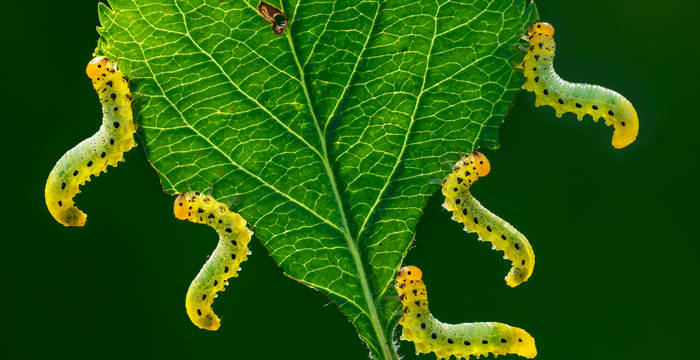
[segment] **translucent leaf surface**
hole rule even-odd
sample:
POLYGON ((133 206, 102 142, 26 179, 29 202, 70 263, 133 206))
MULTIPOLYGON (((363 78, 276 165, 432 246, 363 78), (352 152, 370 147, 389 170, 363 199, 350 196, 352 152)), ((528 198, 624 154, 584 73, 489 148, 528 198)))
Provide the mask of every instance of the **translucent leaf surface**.
POLYGON ((233 207, 249 221, 256 235, 287 275, 326 294, 354 324, 375 359, 397 359, 391 336, 401 310, 391 283, 409 246, 424 205, 438 185, 429 180, 442 178, 448 170, 442 162, 480 146, 497 147, 497 130, 523 80, 513 67, 522 57, 516 45, 521 34, 536 17, 535 7, 522 1, 290 1, 269 3, 285 11, 291 23, 279 37, 257 11, 258 1, 220 0, 113 0, 99 7, 101 37, 97 52, 116 60, 132 81, 137 119, 147 154, 168 193, 203 190, 213 184, 215 197, 223 201, 236 200, 233 207))

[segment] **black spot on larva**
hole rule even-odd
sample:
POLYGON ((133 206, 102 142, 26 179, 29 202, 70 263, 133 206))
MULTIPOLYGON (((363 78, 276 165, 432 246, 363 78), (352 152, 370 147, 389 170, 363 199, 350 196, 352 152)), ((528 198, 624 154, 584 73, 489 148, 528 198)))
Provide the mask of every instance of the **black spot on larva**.
POLYGON ((62 205, 62 201, 59 200, 58 203, 59 207, 63 206, 62 205))
POLYGON ((486 340, 482 340, 482 344, 488 344, 488 341, 486 340))
POLYGON ((237 241, 235 240, 231 240, 231 242, 233 246, 237 246, 237 241))
POLYGON ((518 340, 519 342, 523 342, 523 341, 520 337, 518 340))
POLYGON ((457 180, 458 184, 462 184, 460 183, 464 180, 463 179, 458 177, 457 180))
POLYGON ((234 261, 236 258, 236 254, 233 254, 232 252, 231 257, 234 261))
POLYGON ((506 339, 502 338, 501 337, 501 341, 500 339, 501 343, 505 343, 508 341, 506 339))
POLYGON ((541 50, 543 46, 543 43, 539 43, 538 45, 541 50))
POLYGON ((76 170, 73 172, 73 176, 77 176, 78 174, 78 170, 76 170))
POLYGON ((197 312, 200 317, 202 314, 200 309, 198 309, 197 312))
POLYGON ((417 295, 417 289, 414 289, 413 292, 414 295, 417 295))
POLYGON ((577 103, 574 105, 578 108, 581 108, 582 106, 582 104, 578 103, 577 103))
POLYGON ((229 267, 227 266, 225 266, 224 271, 226 274, 229 270, 229 267))
POLYGON ((104 152, 101 153, 101 158, 104 158, 106 155, 106 153, 104 152))
POLYGON ((462 211, 463 215, 467 215, 467 210, 465 207, 462 211))
POLYGON ((492 230, 488 224, 486 228, 487 228, 487 231, 491 232, 492 230))
POLYGON ((414 301, 415 305, 420 306, 420 301, 415 301, 415 303, 414 301))
POLYGON ((118 111, 118 107, 114 107, 113 109, 114 111, 118 111))
POLYGON ((544 89, 543 92, 545 95, 548 95, 549 93, 548 89, 544 89))
POLYGON ((448 337, 447 341, 449 344, 453 344, 453 340, 449 338, 448 337))
POLYGON ((534 45, 530 47, 530 51, 533 51, 534 49, 534 45))
POLYGON ((106 85, 111 87, 113 86, 113 82, 111 80, 107 82, 106 81, 106 85))
POLYGON ((96 65, 99 67, 97 68, 101 68, 102 67, 101 64, 96 65))
POLYGON ((459 204, 461 200, 458 198, 455 200, 455 204, 459 204))
POLYGON ((535 55, 534 57, 537 61, 539 59, 539 55, 535 55))
POLYGON ((525 265, 526 261, 524 260, 522 260, 521 263, 521 265, 525 265))
POLYGON ((533 67, 533 71, 536 71, 538 69, 535 67, 533 67))
POLYGON ((417 318, 420 318, 421 316, 420 312, 419 314, 418 312, 416 315, 417 318))
POLYGON ((625 126, 625 122, 623 120, 621 123, 621 126, 625 126))
POLYGON ((202 300, 205 300, 207 296, 208 295, 204 294, 202 296, 202 300))
POLYGON ((218 222, 220 225, 222 223, 222 219, 219 219, 218 222))
POLYGON ((436 333, 432 333, 431 336, 432 339, 436 339, 437 337, 436 333))
POLYGON ((473 222, 476 224, 478 224, 478 220, 475 216, 473 219, 473 222))
POLYGON ((111 100, 116 100, 116 96, 117 97, 115 93, 113 93, 109 96, 113 99, 111 100))
POLYGON ((63 181, 61 188, 61 189, 65 189, 66 185, 65 181, 64 183, 63 181))
POLYGON ((198 208, 197 212, 200 213, 204 213, 204 210, 202 208, 198 208))
POLYGON ((465 176, 469 176, 470 174, 470 172, 469 171, 465 171, 465 176))
POLYGON ((502 234, 501 237, 503 240, 506 240, 506 236, 502 234))
POLYGON ((421 326, 422 329, 425 329, 426 328, 426 324, 424 323, 422 323, 421 326))
POLYGON ((216 280, 214 280, 214 284, 213 282, 214 286, 216 286, 218 285, 218 281, 216 280))
POLYGON ((225 230, 226 232, 231 233, 232 231, 232 229, 227 227, 225 230))
POLYGON ((563 99, 559 98, 561 99, 558 99, 559 104, 564 104, 564 103, 563 99))
POLYGON ((93 162, 92 161, 88 161, 87 166, 88 167, 92 166, 93 162))
POLYGON ((611 116, 614 116, 614 112, 611 110, 609 112, 608 110, 608 114, 611 116))
POLYGON ((465 340, 464 343, 465 346, 469 346, 471 343, 470 342, 465 340))
POLYGON ((534 79, 535 82, 538 82, 539 81, 539 77, 537 75, 534 79))
POLYGON ((120 124, 119 122, 114 122, 113 124, 115 128, 119 128, 120 124))
POLYGON ((594 110, 598 110, 598 106, 596 105, 592 105, 592 107, 594 110))
POLYGON ((406 299, 405 298, 405 294, 401 294, 403 295, 400 295, 399 299, 402 300, 406 299))
POLYGON ((110 145, 114 145, 114 139, 112 138, 110 138, 110 145))
POLYGON ((214 214, 212 213, 211 212, 208 216, 208 218, 212 219, 215 218, 214 214))
POLYGON ((455 187, 454 189, 453 187, 453 191, 457 192, 458 190, 459 189, 455 187))
POLYGON ((514 245, 515 248, 519 250, 519 246, 516 242, 514 245))

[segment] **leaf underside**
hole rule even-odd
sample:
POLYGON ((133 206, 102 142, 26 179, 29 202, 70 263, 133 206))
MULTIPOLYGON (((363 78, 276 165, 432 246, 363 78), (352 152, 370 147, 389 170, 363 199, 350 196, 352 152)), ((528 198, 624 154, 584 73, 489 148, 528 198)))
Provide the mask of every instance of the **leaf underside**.
POLYGON ((249 221, 255 233, 287 275, 326 294, 354 324, 375 359, 397 359, 391 338, 401 310, 391 283, 410 244, 424 204, 439 186, 430 180, 444 178, 448 169, 440 163, 481 146, 497 147, 497 130, 523 81, 513 67, 523 55, 516 45, 522 33, 537 16, 535 6, 522 0, 486 1, 301 1, 269 2, 290 17, 290 27, 279 37, 257 11, 258 0, 111 0, 109 6, 100 3, 101 38, 96 52, 117 61, 123 72, 131 79, 142 143, 167 192, 174 194, 214 186, 214 196, 221 201, 237 200, 233 208, 249 221))

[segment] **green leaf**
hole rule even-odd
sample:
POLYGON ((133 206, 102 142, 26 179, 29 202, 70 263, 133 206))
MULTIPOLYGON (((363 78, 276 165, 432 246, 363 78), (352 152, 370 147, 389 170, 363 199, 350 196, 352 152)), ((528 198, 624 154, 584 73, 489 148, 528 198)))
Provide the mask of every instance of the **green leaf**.
POLYGON ((97 52, 116 60, 133 85, 136 115, 147 154, 168 193, 203 190, 214 184, 214 196, 223 201, 237 200, 234 206, 250 223, 257 236, 287 275, 326 294, 354 324, 375 359, 398 359, 391 339, 401 310, 391 283, 409 247, 424 204, 439 186, 429 180, 442 178, 448 170, 442 161, 458 159, 458 153, 472 151, 480 144, 497 147, 497 130, 523 80, 513 68, 523 55, 516 45, 522 33, 537 16, 534 5, 521 0, 501 1, 299 1, 271 2, 290 18, 289 28, 279 37, 257 11, 258 1, 216 0, 111 0, 110 7, 100 4, 101 37, 97 52))

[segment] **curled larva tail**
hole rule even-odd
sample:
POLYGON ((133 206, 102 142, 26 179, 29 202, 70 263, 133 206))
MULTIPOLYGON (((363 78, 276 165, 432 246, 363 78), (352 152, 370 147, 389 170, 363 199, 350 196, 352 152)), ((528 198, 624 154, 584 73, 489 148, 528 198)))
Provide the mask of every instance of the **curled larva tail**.
POLYGON ((212 305, 217 292, 224 291, 230 277, 237 277, 240 270, 240 264, 247 260, 249 253, 248 246, 252 233, 246 226, 247 222, 238 214, 232 211, 224 204, 207 195, 193 192, 189 192, 176 197, 174 204, 174 215, 181 220, 188 220, 192 222, 206 224, 213 228, 219 235, 218 245, 189 287, 186 297, 186 311, 191 321, 200 328, 208 330, 217 330, 220 326, 220 318, 213 312, 212 305))
POLYGON ((416 266, 407 266, 399 270, 395 287, 402 305, 403 315, 399 322, 403 329, 401 339, 414 342, 417 354, 433 352, 441 359, 448 359, 453 355, 457 358, 463 358, 467 359, 472 355, 478 356, 492 354, 496 356, 504 354, 515 354, 529 358, 535 357, 537 353, 534 338, 523 329, 495 322, 464 323, 455 325, 442 323, 433 317, 428 308, 427 290, 422 280, 422 272, 416 266))
POLYGON ((553 62, 555 53, 554 28, 548 23, 539 22, 530 27, 527 36, 530 45, 522 64, 524 75, 526 79, 523 88, 535 94, 536 98, 535 106, 547 105, 553 107, 558 118, 568 112, 573 112, 580 121, 585 115, 590 115, 596 122, 600 118, 604 119, 606 125, 612 125, 614 129, 612 144, 615 148, 623 148, 635 141, 639 128, 639 121, 636 111, 630 102, 619 93, 597 85, 571 83, 564 80, 554 71, 553 62))
POLYGON ((463 224, 465 232, 477 232, 480 240, 492 243, 494 249, 503 251, 506 259, 511 261, 512 267, 505 279, 509 286, 514 287, 528 280, 533 271, 535 262, 534 252, 527 238, 508 223, 485 208, 470 194, 469 189, 471 185, 490 171, 490 164, 484 155, 477 151, 464 157, 453 167, 452 171, 442 183, 442 192, 445 197, 444 208, 452 212, 454 220, 463 224))
POLYGON ((128 86, 128 81, 122 74, 115 63, 103 57, 96 57, 88 65, 86 69, 87 74, 92 80, 93 86, 99 97, 103 110, 103 121, 99 131, 70 150, 59 159, 50 173, 45 188, 45 199, 47 207, 54 218, 60 223, 66 226, 81 226, 85 224, 87 215, 76 207, 73 200, 76 194, 80 192, 79 187, 89 180, 93 175, 97 176, 102 172, 107 172, 107 165, 116 166, 123 158, 123 153, 136 146, 133 135, 136 130, 132 114, 131 103, 132 99, 128 86))

